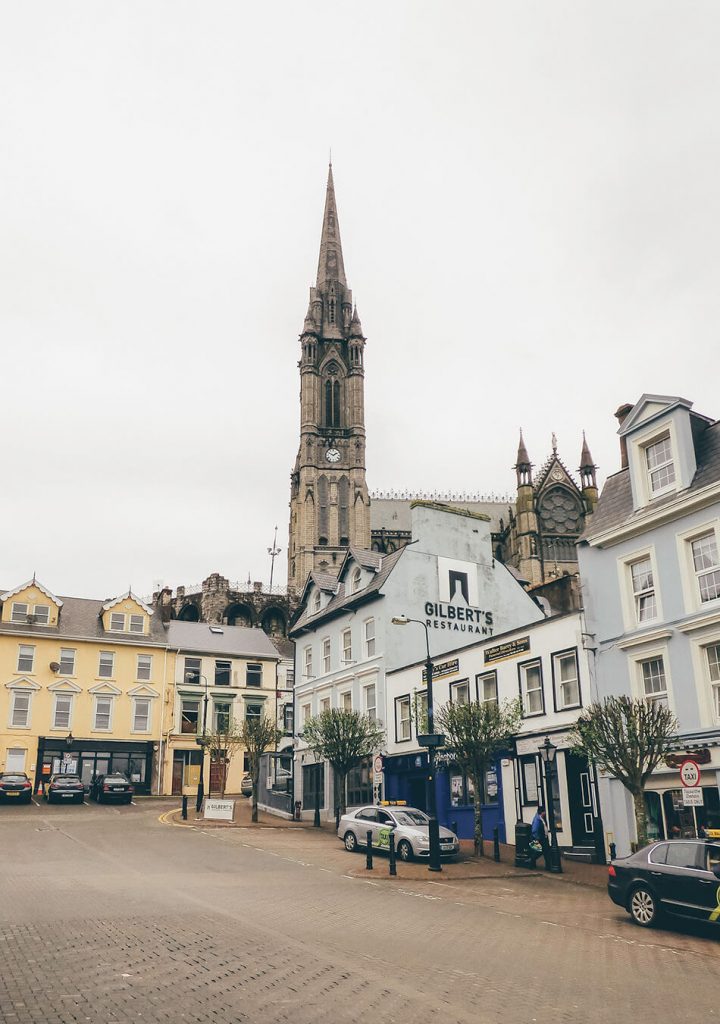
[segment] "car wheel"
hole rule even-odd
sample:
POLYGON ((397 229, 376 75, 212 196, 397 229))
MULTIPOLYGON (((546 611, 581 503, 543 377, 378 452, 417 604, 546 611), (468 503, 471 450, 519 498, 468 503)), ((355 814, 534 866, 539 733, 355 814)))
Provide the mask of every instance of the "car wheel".
POLYGON ((355 852, 357 849, 357 839, 355 835, 352 831, 347 831, 344 837, 344 841, 345 849, 349 852, 355 852))
POLYGON ((629 911, 634 922, 639 926, 648 928, 653 926, 657 922, 660 913, 656 897, 650 890, 643 886, 638 886, 632 891, 629 901, 629 911))
POLYGON ((401 840, 398 845, 397 852, 398 857, 403 861, 407 862, 413 859, 413 851, 411 845, 407 840, 401 840))

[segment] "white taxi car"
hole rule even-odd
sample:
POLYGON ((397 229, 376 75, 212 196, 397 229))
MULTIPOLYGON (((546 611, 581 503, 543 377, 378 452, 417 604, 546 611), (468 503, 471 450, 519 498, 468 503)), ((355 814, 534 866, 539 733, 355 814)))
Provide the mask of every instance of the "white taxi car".
MULTIPOLYGON (((384 804, 380 806, 369 805, 346 813, 340 820, 337 834, 350 853, 367 846, 367 833, 372 832, 372 848, 389 849, 389 835, 394 832, 397 855, 402 861, 409 861, 416 857, 421 859, 429 857, 428 816, 419 809, 399 804, 384 804)), ((447 828, 439 827, 441 857, 455 857, 459 852, 459 842, 457 836, 447 828)))

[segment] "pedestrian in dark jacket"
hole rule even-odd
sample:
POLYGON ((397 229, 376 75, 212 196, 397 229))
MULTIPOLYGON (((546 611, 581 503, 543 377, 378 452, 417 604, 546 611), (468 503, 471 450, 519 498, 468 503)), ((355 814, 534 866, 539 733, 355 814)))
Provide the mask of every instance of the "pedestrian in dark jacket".
MULTIPOLYGON (((531 830, 532 838, 540 844, 545 863, 545 870, 550 870, 550 847, 547 836, 546 810, 542 807, 539 807, 533 819, 531 826, 531 830)), ((541 855, 536 854, 536 859, 541 855)))

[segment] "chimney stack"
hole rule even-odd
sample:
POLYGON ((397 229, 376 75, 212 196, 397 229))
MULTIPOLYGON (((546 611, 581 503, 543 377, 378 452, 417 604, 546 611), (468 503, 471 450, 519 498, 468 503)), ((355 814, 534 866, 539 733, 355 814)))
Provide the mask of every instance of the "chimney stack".
MULTIPOLYGON (((619 429, 634 406, 630 404, 622 404, 616 411, 614 415, 618 421, 619 429)), ((627 443, 625 437, 620 437, 621 469, 628 469, 628 460, 627 443)))

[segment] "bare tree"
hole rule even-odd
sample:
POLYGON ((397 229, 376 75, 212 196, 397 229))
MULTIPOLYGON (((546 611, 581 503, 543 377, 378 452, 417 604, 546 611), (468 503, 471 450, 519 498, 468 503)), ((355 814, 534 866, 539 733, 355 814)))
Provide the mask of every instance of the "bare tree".
POLYGON ((500 705, 494 702, 451 702, 439 708, 435 713, 435 721, 446 736, 446 743, 459 767, 472 781, 474 789, 474 841, 476 854, 484 855, 483 842, 482 801, 487 772, 493 767, 499 754, 506 749, 519 729, 522 717, 522 706, 519 698, 500 705))
POLYGON ((228 721, 227 726, 209 733, 205 737, 204 747, 208 750, 212 761, 222 762, 223 770, 221 776, 221 797, 225 796, 229 767, 235 754, 245 745, 242 732, 235 722, 228 721))
POLYGON ((647 780, 668 751, 678 727, 675 717, 669 708, 659 702, 625 696, 612 696, 587 707, 577 720, 571 740, 574 751, 594 762, 600 770, 619 780, 630 793, 633 798, 638 845, 643 846, 648 843, 647 820, 644 793, 647 780))
POLYGON ((317 716, 308 720, 303 727, 302 737, 319 760, 327 760, 332 767, 337 781, 337 799, 341 815, 346 811, 346 783, 349 772, 380 748, 385 738, 385 733, 372 718, 357 711, 333 708, 322 712, 317 716))
POLYGON ((263 716, 247 718, 242 722, 239 732, 248 755, 249 769, 252 780, 252 822, 258 822, 258 789, 261 757, 268 749, 277 745, 282 733, 273 719, 263 716))

